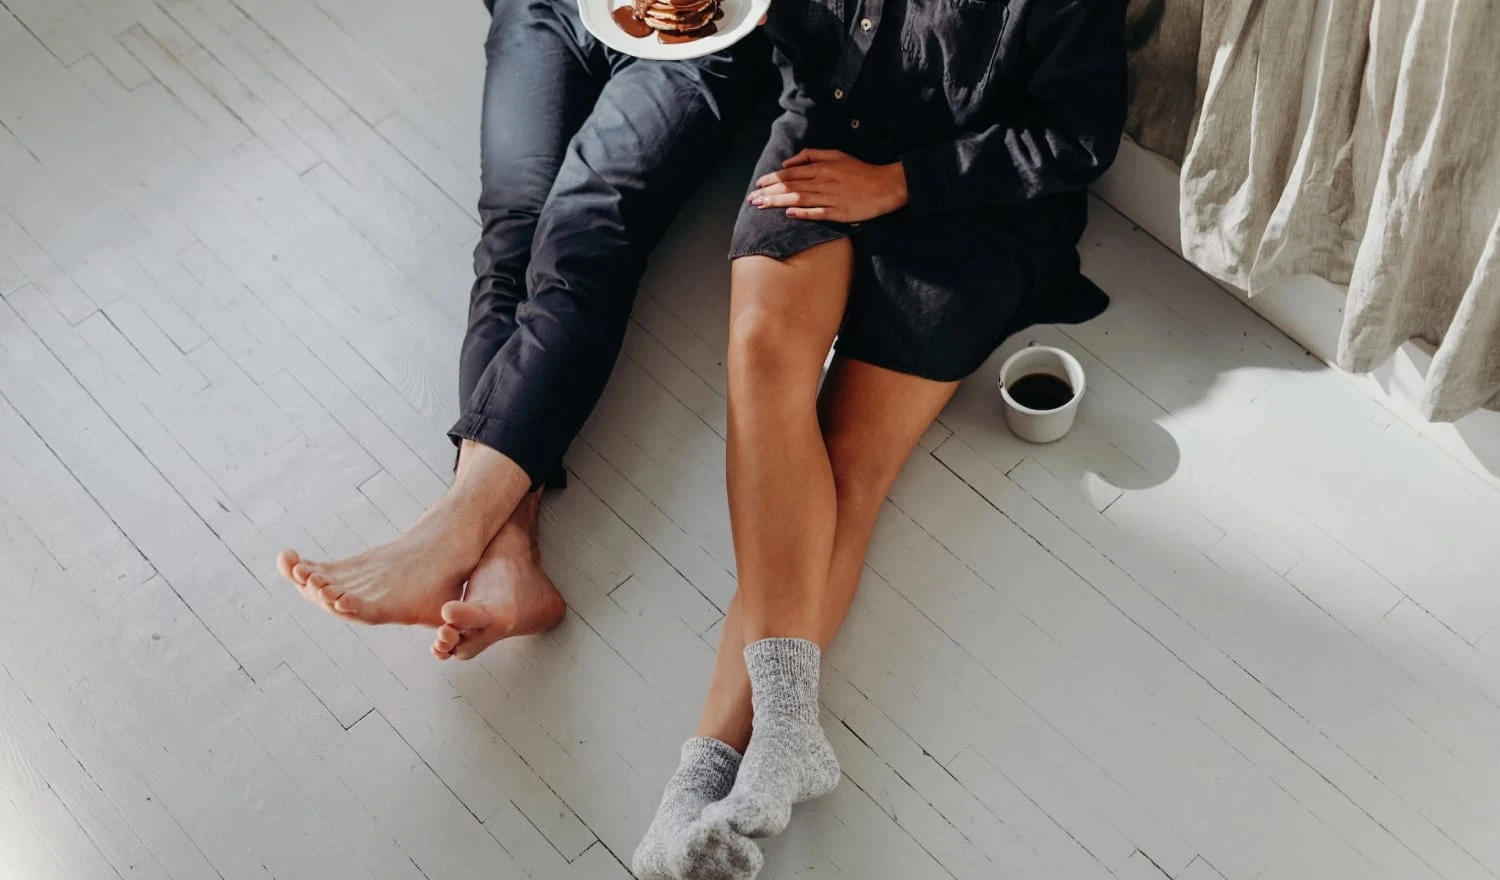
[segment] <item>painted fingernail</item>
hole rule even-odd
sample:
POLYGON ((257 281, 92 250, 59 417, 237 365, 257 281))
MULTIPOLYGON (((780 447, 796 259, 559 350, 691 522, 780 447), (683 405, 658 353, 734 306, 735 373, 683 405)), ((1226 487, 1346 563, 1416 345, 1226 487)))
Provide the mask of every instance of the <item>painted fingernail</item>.
POLYGON ((764 205, 764 199, 759 197, 753 197, 751 200, 751 204, 758 207, 764 205))

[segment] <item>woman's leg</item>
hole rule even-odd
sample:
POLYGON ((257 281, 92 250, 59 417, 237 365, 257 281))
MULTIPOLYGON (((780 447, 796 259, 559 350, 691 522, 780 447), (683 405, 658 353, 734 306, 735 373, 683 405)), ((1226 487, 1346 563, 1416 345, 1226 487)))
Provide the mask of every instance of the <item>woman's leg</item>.
MULTIPOLYGON (((832 556, 822 608, 816 618, 817 642, 824 650, 830 645, 855 595, 867 549, 881 506, 913 447, 955 392, 958 384, 935 382, 843 358, 836 358, 827 376, 819 402, 821 427, 834 478, 837 510, 832 556)), ((698 736, 715 738, 743 752, 751 737, 750 681, 744 662, 744 630, 738 593, 729 607, 709 693, 696 732, 698 736)))
POLYGON ((820 405, 822 426, 835 478, 837 499, 837 527, 828 583, 819 615, 818 643, 825 648, 832 642, 854 598, 878 515, 891 487, 917 443, 958 389, 958 382, 937 382, 840 357, 835 359, 826 381, 820 405))
MULTIPOLYGON (((840 775, 835 757, 818 723, 817 676, 837 515, 836 482, 818 419, 818 389, 828 349, 843 317, 852 271, 852 244, 845 239, 812 248, 782 263, 758 258, 737 260, 733 266, 730 314, 727 475, 731 524, 739 584, 737 613, 725 631, 739 630, 750 688, 754 728, 731 795, 704 811, 704 819, 717 816, 721 830, 749 836, 773 835, 785 827, 793 803, 822 795, 836 785, 840 775)), ((676 866, 689 875, 737 875, 736 865, 710 865, 690 860, 676 866)))
POLYGON ((740 595, 737 591, 727 609, 711 681, 695 734, 701 737, 709 737, 722 741, 742 754, 747 748, 751 738, 753 715, 751 699, 751 685, 743 655, 746 645, 740 595))
MULTIPOLYGON (((847 239, 816 246, 783 262, 760 256, 736 259, 731 267, 730 428, 729 441, 731 516, 742 581, 748 556, 761 540, 786 546, 786 564, 766 566, 758 556, 749 566, 764 578, 793 577, 807 583, 826 579, 834 513, 833 480, 817 423, 816 397, 823 364, 842 317, 852 269, 852 251, 847 239), (773 504, 784 504, 783 516, 794 520, 791 529, 776 521, 773 504), (795 528, 802 519, 813 525, 807 532, 795 528)), ((674 843, 710 803, 724 798, 734 784, 749 737, 750 691, 748 679, 730 674, 736 663, 743 674, 742 594, 736 597, 727 620, 715 680, 735 683, 742 689, 713 688, 707 713, 721 712, 738 720, 724 724, 740 732, 735 735, 693 737, 684 745, 681 764, 666 786, 657 814, 631 861, 634 875, 645 880, 752 876, 763 859, 755 844, 731 834, 716 842, 711 856, 719 863, 711 871, 695 866, 685 871, 672 864, 674 843)))
MULTIPOLYGON (((856 593, 865 553, 884 499, 918 439, 952 396, 957 383, 938 383, 839 357, 828 374, 820 401, 821 427, 835 485, 836 519, 831 560, 806 627, 821 648, 830 645, 856 593)), ((762 836, 782 828, 807 774, 815 767, 820 730, 804 724, 799 736, 787 736, 783 718, 762 712, 764 681, 747 667, 746 643, 742 591, 731 604, 709 694, 697 732, 699 738, 726 743, 739 750, 750 744, 730 796, 703 809, 703 818, 676 835, 669 845, 669 861, 678 875, 727 880, 753 876, 759 865, 759 852, 741 835, 762 836), (758 755, 767 742, 779 750, 767 756, 758 755), (755 701, 753 738, 751 700, 755 701)), ((805 711, 816 726, 816 669, 805 711)))
POLYGON ((669 862, 678 875, 728 880, 753 876, 759 855, 744 838, 773 834, 785 827, 793 803, 827 791, 837 780, 838 768, 817 721, 817 661, 843 621, 856 591, 867 547, 884 498, 918 439, 952 396, 957 384, 935 382, 840 358, 829 372, 820 401, 822 439, 836 491, 833 547, 822 579, 800 600, 796 632, 806 633, 806 641, 776 637, 777 630, 751 620, 750 584, 741 577, 741 590, 731 605, 710 692, 697 734, 738 747, 750 743, 729 796, 704 808, 702 818, 674 838, 669 847, 669 862), (760 633, 772 634, 760 641, 752 641, 760 633))
POLYGON ((829 570, 836 519, 835 481, 818 421, 817 396, 824 363, 844 313, 852 271, 852 245, 845 239, 813 247, 782 262, 763 257, 740 258, 732 266, 728 372, 727 487, 738 578, 742 630, 746 644, 772 636, 815 640, 819 634, 818 611, 829 570))

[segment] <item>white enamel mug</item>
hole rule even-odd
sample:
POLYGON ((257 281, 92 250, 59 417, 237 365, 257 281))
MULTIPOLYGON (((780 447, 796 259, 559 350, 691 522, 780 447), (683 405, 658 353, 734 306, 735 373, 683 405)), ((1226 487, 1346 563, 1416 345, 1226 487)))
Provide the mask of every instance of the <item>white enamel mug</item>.
POLYGON ((1033 443, 1049 443, 1061 439, 1073 427, 1079 405, 1085 391, 1085 374, 1080 362, 1068 352, 1051 346, 1034 345, 1016 352, 1003 362, 998 379, 1007 424, 1016 436, 1033 443), (1047 374, 1063 381, 1072 389, 1072 396, 1065 404, 1055 409, 1041 410, 1022 405, 1011 396, 1009 389, 1017 380, 1032 374, 1047 374))

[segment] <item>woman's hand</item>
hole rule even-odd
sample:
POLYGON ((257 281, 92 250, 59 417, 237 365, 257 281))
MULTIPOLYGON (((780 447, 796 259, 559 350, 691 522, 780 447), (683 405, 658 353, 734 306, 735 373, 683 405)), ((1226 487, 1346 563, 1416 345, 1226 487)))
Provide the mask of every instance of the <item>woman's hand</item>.
POLYGON ((748 197, 749 203, 760 208, 784 208, 790 218, 856 223, 875 218, 899 209, 907 203, 908 195, 904 170, 901 164, 875 165, 866 163, 838 150, 804 149, 784 162, 782 170, 762 176, 748 197))

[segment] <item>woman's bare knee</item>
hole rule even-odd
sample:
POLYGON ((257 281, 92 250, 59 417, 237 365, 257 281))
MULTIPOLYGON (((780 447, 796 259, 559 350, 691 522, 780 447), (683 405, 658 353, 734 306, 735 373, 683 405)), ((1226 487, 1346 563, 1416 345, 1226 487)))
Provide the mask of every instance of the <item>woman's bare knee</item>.
POLYGON ((729 380, 739 394, 760 392, 785 395, 803 392, 809 395, 815 392, 821 366, 831 340, 805 330, 785 314, 763 309, 750 308, 741 311, 731 322, 729 337, 729 380))
POLYGON ((841 320, 848 292, 851 254, 846 240, 821 245, 782 261, 760 256, 741 257, 732 266, 732 301, 729 332, 729 369, 731 385, 747 393, 760 389, 785 394, 813 390, 841 320))

